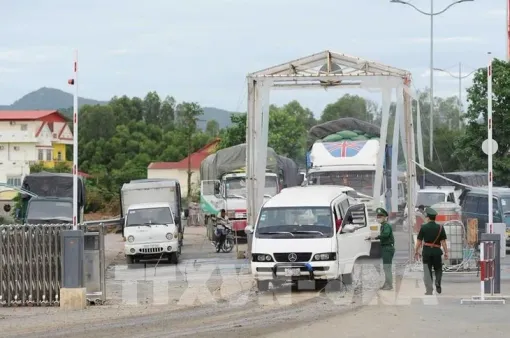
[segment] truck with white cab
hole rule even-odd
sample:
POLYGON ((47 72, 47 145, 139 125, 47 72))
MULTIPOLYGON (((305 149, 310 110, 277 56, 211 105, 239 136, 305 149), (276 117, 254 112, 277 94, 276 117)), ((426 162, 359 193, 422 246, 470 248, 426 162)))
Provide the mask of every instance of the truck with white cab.
MULTIPOLYGON (((391 207, 391 169, 391 146, 379 144, 380 128, 366 122, 349 118, 344 118, 316 126, 309 131, 309 142, 313 141, 308 157, 308 164, 307 185, 338 185, 351 187, 359 193, 365 196, 363 203, 367 204, 371 233, 373 237, 378 236, 381 226, 376 222, 375 209, 382 207, 389 211, 391 207), (373 201, 375 180, 377 171, 382 174, 380 192, 380 204, 374 206, 373 201), (378 168, 378 157, 381 151, 385 154, 382 168, 378 168)), ((403 213, 405 205, 404 195, 405 191, 403 182, 397 180, 398 207, 403 213)), ((372 240, 372 255, 377 257, 381 255, 380 240, 372 240)))
POLYGON ((127 264, 131 264, 136 263, 140 260, 166 258, 171 264, 177 264, 181 250, 179 240, 179 233, 171 207, 169 203, 142 203, 138 204, 132 204, 128 206, 125 218, 124 234, 126 238, 125 246, 124 250, 127 264))
MULTIPOLYGON (((244 230, 247 224, 246 149, 246 144, 241 144, 228 148, 222 149, 204 159, 201 164, 200 173, 201 180, 200 199, 201 210, 205 215, 206 221, 212 219, 218 215, 221 209, 225 209, 227 216, 232 223, 232 229, 236 236, 245 236, 244 230)), ((298 185, 298 167, 292 160, 278 155, 269 147, 267 153, 267 162, 265 178, 264 199, 266 200, 279 193, 283 187, 298 185)))

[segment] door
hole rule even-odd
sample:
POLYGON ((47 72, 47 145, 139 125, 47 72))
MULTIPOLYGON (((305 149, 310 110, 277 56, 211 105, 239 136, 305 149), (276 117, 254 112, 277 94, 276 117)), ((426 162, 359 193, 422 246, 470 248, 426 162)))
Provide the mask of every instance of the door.
POLYGON ((201 210, 206 214, 213 215, 217 215, 222 208, 226 208, 226 201, 222 196, 220 192, 221 182, 218 180, 201 180, 200 197, 200 202, 201 210))
POLYGON ((348 208, 345 214, 339 231, 337 234, 337 250, 339 267, 341 274, 346 274, 351 273, 355 261, 358 257, 365 256, 369 256, 372 242, 366 239, 370 236, 370 231, 367 220, 367 210, 365 204, 357 204, 348 208), (346 232, 346 226, 350 224, 354 226, 354 230, 351 232, 346 232))

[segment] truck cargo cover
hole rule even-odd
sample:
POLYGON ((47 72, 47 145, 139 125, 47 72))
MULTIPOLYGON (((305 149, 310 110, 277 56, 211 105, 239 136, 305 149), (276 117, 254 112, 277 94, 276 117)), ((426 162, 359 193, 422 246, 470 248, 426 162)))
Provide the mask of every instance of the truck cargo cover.
POLYGON ((369 134, 380 137, 380 127, 376 125, 360 120, 353 118, 341 118, 336 120, 326 122, 315 126, 311 128, 308 134, 307 144, 307 148, 310 150, 312 146, 317 140, 321 140, 325 137, 340 131, 349 130, 353 131, 358 130, 363 132, 369 134))
MULTIPOLYGON (((481 187, 488 186, 488 177, 487 172, 449 172, 440 174, 440 175, 457 182, 466 185, 474 187, 481 187)), ((425 176, 425 183, 423 186, 423 176, 419 177, 419 183, 422 189, 426 186, 456 186, 457 189, 464 189, 466 188, 460 185, 456 185, 452 182, 446 180, 433 174, 427 173, 425 176)))
MULTIPOLYGON (((246 144, 240 144, 235 146, 219 150, 214 154, 212 154, 202 161, 200 171, 201 180, 218 180, 223 175, 246 167, 246 144)), ((267 163, 266 168, 272 172, 277 174, 278 164, 277 155, 273 149, 268 147, 267 150, 267 163)))
POLYGON ((149 180, 142 180, 126 183, 122 186, 121 193, 122 214, 125 214, 130 205, 142 203, 155 203, 160 202, 169 203, 174 214, 178 217, 178 203, 179 203, 176 190, 176 180, 149 180), (158 191, 164 190, 166 189, 168 193, 159 193, 158 191), (169 201, 165 199, 169 197, 169 201))
MULTIPOLYGON (((66 173, 54 173, 42 171, 44 172, 35 173, 25 176, 23 181, 22 188, 42 197, 52 197, 73 198, 73 175, 66 173)), ((82 206, 85 205, 86 200, 85 187, 82 177, 78 177, 78 204, 82 206)), ((27 198, 28 194, 22 197, 27 198)))
POLYGON ((299 179, 299 168, 297 164, 291 159, 283 156, 278 155, 278 166, 283 170, 284 176, 284 183, 287 187, 291 187, 296 186, 300 184, 299 179))

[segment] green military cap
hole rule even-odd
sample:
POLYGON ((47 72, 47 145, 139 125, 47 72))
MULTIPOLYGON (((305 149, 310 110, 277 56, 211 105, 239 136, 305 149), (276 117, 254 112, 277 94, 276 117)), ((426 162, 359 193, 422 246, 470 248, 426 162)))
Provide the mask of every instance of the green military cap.
POLYGON ((387 211, 385 209, 381 208, 377 208, 376 211, 377 216, 382 216, 387 217, 388 215, 387 211))
POLYGON ((425 212, 427 216, 433 216, 431 217, 437 216, 437 212, 433 209, 431 208, 427 208, 426 207, 425 212))

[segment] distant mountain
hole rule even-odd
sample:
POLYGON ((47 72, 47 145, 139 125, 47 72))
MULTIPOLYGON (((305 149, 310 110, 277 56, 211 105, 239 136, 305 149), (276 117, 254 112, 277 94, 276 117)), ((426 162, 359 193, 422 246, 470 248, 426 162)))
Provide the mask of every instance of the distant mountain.
POLYGON ((217 120, 220 128, 225 128, 231 125, 231 115, 235 113, 221 109, 210 107, 203 107, 203 116, 200 117, 200 120, 204 120, 198 123, 198 126, 203 129, 204 129, 207 123, 203 121, 217 120))
MULTIPOLYGON (((25 95, 10 105, 0 105, 0 110, 58 110, 65 109, 64 114, 73 112, 69 108, 73 106, 73 95, 58 89, 44 87, 25 95)), ((204 113, 199 123, 199 127, 204 129, 208 121, 212 120, 216 120, 222 129, 231 125, 230 117, 233 112, 211 107, 203 107, 204 113)), ((79 106, 88 105, 106 104, 108 102, 79 97, 79 106)))
MULTIPOLYGON (((8 106, 0 106, 0 109, 21 110, 49 110, 65 108, 73 106, 73 95, 58 89, 44 87, 25 95, 21 98, 17 100, 12 104, 8 106)), ((88 105, 104 104, 106 102, 85 98, 79 98, 79 106, 88 105)))

